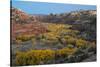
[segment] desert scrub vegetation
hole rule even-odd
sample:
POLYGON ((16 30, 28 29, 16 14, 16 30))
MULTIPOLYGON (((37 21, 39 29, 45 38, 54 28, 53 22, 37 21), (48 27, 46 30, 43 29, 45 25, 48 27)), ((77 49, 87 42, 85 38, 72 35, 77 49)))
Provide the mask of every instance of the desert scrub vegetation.
POLYGON ((76 51, 78 49, 74 48, 62 48, 64 49, 54 50, 47 49, 43 50, 32 50, 25 52, 23 52, 17 51, 16 56, 16 65, 28 65, 32 64, 35 65, 40 64, 44 64, 55 63, 55 58, 59 58, 57 59, 61 58, 59 57, 66 58, 70 55, 73 55, 76 51))
POLYGON ((59 60, 63 59, 63 63, 64 61, 71 62, 75 62, 80 61, 85 58, 89 56, 88 53, 88 52, 92 52, 96 53, 96 45, 95 41, 93 42, 88 41, 77 36, 79 32, 80 31, 74 30, 71 29, 72 26, 67 24, 59 24, 49 23, 51 24, 47 24, 47 26, 48 32, 42 33, 38 35, 37 36, 33 34, 34 35, 21 35, 16 37, 16 40, 17 44, 21 44, 19 43, 24 42, 29 40, 33 41, 32 42, 34 48, 37 44, 38 46, 38 43, 43 46, 48 46, 47 48, 41 49, 31 49, 27 51, 23 52, 19 51, 16 53, 16 65, 31 65, 46 64, 55 63, 59 60), (52 47, 54 48, 56 49, 52 49, 52 47))
MULTIPOLYGON (((80 62, 87 58, 89 58, 89 56, 96 55, 96 19, 95 14, 91 15, 93 14, 87 15, 90 13, 86 11, 85 13, 82 11, 79 11, 75 12, 59 14, 51 14, 45 17, 44 16, 39 18, 34 16, 23 15, 25 13, 20 14, 22 12, 18 12, 14 14, 18 14, 13 17, 11 17, 12 19, 13 24, 12 31, 14 42, 12 48, 13 48, 12 51, 13 54, 11 55, 13 56, 12 59, 13 60, 15 65, 33 65, 57 63, 65 63, 80 62), (23 16, 18 16, 18 15, 22 15, 23 16), (15 46, 18 45, 18 47, 15 46), (42 22, 41 19, 41 18, 42 18, 42 22), (44 20, 46 21, 43 21, 44 20)), ((13 11, 16 12, 16 10, 13 11)))
POLYGON ((49 24, 47 24, 47 29, 48 29, 48 32, 42 33, 36 36, 36 35, 32 34, 31 35, 22 35, 20 34, 20 35, 16 36, 16 43, 17 41, 25 42, 25 41, 32 40, 32 41, 36 41, 37 39, 38 41, 44 42, 44 43, 49 44, 50 43, 50 44, 58 44, 59 43, 59 40, 62 40, 63 42, 64 38, 67 38, 69 41, 73 41, 73 39, 75 39, 77 35, 79 33, 79 31, 70 29, 72 27, 72 25, 68 25, 68 24, 53 24, 53 23, 49 23, 49 24), (68 39, 67 37, 69 37, 68 39), (68 36, 66 37, 66 36, 68 36), (73 37, 73 38, 72 38, 73 37), (57 42, 58 42, 58 43, 57 42))
MULTIPOLYGON (((49 24, 47 24, 47 29, 48 29, 48 32, 39 35, 40 36, 40 39, 42 42, 45 42, 45 43, 48 42, 47 44, 51 43, 51 44, 58 44, 59 42, 62 42, 62 44, 65 43, 65 40, 66 42, 68 41, 71 44, 73 42, 74 44, 75 38, 76 38, 78 33, 80 32, 76 30, 72 30, 70 29, 72 26, 67 24, 53 24, 53 23, 49 23, 49 24), (66 40, 68 40, 66 41, 66 40), (58 42, 58 43, 57 43, 58 42)), ((66 44, 67 44, 67 43, 66 44)))
MULTIPOLYGON (((94 42, 90 43, 92 42, 88 42, 80 39, 78 41, 78 48, 77 45, 73 47, 73 45, 71 44, 66 44, 68 45, 64 48, 59 49, 55 50, 50 49, 46 49, 38 50, 40 49, 36 50, 30 50, 25 52, 17 51, 16 54, 16 65, 31 65, 46 64, 55 63, 60 59, 66 60, 68 62, 77 62, 83 60, 85 58, 90 56, 91 55, 87 52, 95 52, 93 53, 97 52, 95 50, 96 46, 94 42), (84 45, 84 44, 88 44, 89 45, 84 45), (85 49, 82 48, 86 47, 85 48, 85 49)), ((77 43, 77 40, 76 41, 77 43)))
POLYGON ((70 29, 72 26, 73 25, 63 24, 57 24, 49 23, 47 26, 47 30, 50 32, 48 33, 53 32, 52 34, 55 33, 61 36, 62 35, 67 34, 70 35, 68 34, 75 36, 75 34, 79 33, 79 31, 78 30, 74 30, 70 29))
POLYGON ((34 34, 30 35, 23 35, 21 34, 16 36, 16 40, 19 40, 23 42, 30 40, 33 38, 35 38, 35 35, 34 34))
POLYGON ((66 24, 56 24, 50 23, 47 25, 47 29, 51 31, 56 31, 60 29, 67 29, 73 26, 66 24))
POLYGON ((34 65, 39 64, 43 64, 53 62, 52 60, 55 58, 55 51, 47 49, 45 50, 32 50, 25 52, 17 52, 16 55, 16 65, 25 65, 36 64, 34 65))
POLYGON ((69 48, 65 47, 67 48, 63 48, 61 49, 56 51, 56 55, 60 57, 59 58, 61 57, 66 58, 70 55, 72 55, 76 52, 77 48, 69 48))
POLYGON ((89 45, 88 41, 86 41, 82 39, 78 39, 77 41, 76 39, 76 46, 79 47, 87 47, 85 46, 89 45))
POLYGON ((72 44, 75 45, 76 43, 76 38, 70 37, 66 39, 66 40, 68 44, 72 44))

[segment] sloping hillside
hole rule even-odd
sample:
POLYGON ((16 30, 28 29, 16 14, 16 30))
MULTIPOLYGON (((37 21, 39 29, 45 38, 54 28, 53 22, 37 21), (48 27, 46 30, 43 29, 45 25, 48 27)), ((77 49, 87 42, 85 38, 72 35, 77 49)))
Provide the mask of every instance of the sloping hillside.
POLYGON ((44 17, 39 17, 41 18, 38 20, 42 21, 47 22, 51 23, 49 22, 54 23, 61 23, 74 24, 78 24, 79 22, 79 24, 83 22, 81 21, 85 21, 83 23, 87 22, 87 21, 91 20, 92 17, 96 16, 96 10, 82 10, 78 11, 74 11, 67 13, 56 14, 52 14, 52 13, 44 17))
POLYGON ((16 36, 21 35, 30 35, 34 34, 37 35, 41 33, 46 32, 46 29, 43 24, 38 21, 37 20, 35 16, 31 16, 16 8, 11 8, 12 13, 11 14, 11 19, 12 23, 11 21, 12 25, 12 34, 13 38, 16 38, 16 36))
POLYGON ((81 37, 87 40, 91 41, 95 41, 96 39, 96 10, 81 10, 79 11, 73 11, 68 13, 54 14, 51 13, 50 15, 42 17, 39 17, 39 21, 45 22, 48 23, 56 23, 60 24, 58 23, 62 24, 65 23, 63 24, 68 24, 72 25, 72 28, 71 29, 75 30, 79 30, 81 32, 80 35, 81 37))
POLYGON ((96 11, 94 10, 82 11, 78 11, 66 13, 61 14, 39 15, 30 15, 16 8, 11 8, 12 13, 11 14, 11 25, 12 37, 13 41, 11 45, 12 47, 12 55, 11 53, 12 59, 12 65, 23 65, 38 65, 42 64, 67 63, 79 62, 86 61, 96 61, 96 11))

